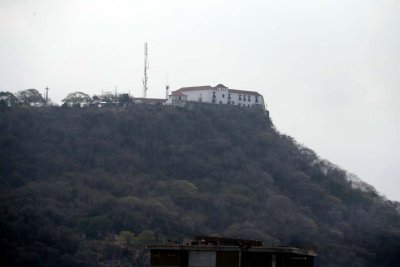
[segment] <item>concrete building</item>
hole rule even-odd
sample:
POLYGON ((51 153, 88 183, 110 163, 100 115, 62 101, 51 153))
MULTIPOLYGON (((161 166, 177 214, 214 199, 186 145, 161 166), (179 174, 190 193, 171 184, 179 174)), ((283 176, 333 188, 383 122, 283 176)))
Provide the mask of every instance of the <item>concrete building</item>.
POLYGON ((188 99, 188 96, 185 94, 179 91, 174 91, 169 97, 167 104, 172 104, 170 105, 181 107, 185 106, 186 103, 188 99))
POLYGON ((264 247, 260 241, 233 239, 214 237, 196 237, 196 240, 187 244, 168 243, 161 245, 149 245, 147 249, 150 249, 151 255, 150 261, 152 267, 313 267, 314 261, 316 254, 314 251, 301 249, 292 247, 264 247))
POLYGON ((208 103, 215 104, 225 104, 249 107, 259 106, 260 107, 265 108, 264 100, 262 95, 257 92, 251 91, 241 90, 235 89, 231 89, 219 83, 216 87, 206 86, 184 87, 172 92, 167 102, 168 104, 175 105, 179 97, 179 104, 187 101, 208 103), (182 99, 185 97, 185 100, 182 99))

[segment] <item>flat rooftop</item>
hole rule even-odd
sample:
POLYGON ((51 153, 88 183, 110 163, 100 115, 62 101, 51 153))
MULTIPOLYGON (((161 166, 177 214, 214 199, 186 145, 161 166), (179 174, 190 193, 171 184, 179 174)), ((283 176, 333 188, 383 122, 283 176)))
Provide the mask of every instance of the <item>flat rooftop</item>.
POLYGON ((197 251, 241 251, 254 252, 258 252, 277 253, 275 254, 284 253, 294 254, 306 256, 311 256, 315 257, 317 254, 315 251, 311 250, 302 249, 294 247, 277 247, 257 246, 253 246, 248 248, 244 248, 236 245, 219 245, 209 244, 211 245, 203 244, 195 245, 173 244, 164 244, 160 245, 147 245, 147 248, 151 250, 168 250, 197 251))

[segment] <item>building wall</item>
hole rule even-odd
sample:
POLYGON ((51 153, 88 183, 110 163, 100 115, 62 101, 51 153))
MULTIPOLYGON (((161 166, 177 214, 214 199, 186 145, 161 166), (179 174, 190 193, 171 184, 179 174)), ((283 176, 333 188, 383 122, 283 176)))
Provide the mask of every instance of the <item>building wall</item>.
POLYGON ((183 93, 188 96, 187 100, 189 101, 200 102, 211 103, 212 99, 212 91, 210 90, 197 90, 195 91, 184 91, 183 93))
POLYGON ((216 260, 216 267, 240 267, 240 255, 239 257, 240 252, 238 251, 217 251, 216 260))
POLYGON ((219 104, 228 104, 229 90, 230 89, 223 87, 219 87, 221 88, 216 88, 215 93, 216 94, 213 94, 212 103, 219 104), (213 100, 214 100, 216 101, 213 102, 213 100))
POLYGON ((258 253, 250 252, 252 253, 246 252, 242 252, 241 261, 241 266, 252 267, 272 267, 272 255, 269 253, 258 253))
POLYGON ((288 253, 280 252, 282 253, 260 252, 239 251, 203 250, 152 250, 150 261, 152 267, 240 267, 314 267, 314 257, 312 256, 288 253))
POLYGON ((216 265, 216 252, 214 251, 189 251, 189 267, 215 267, 216 265))
POLYGON ((187 96, 188 101, 209 103, 220 104, 229 104, 250 107, 257 104, 264 107, 264 101, 261 95, 257 96, 258 102, 256 102, 256 96, 251 94, 247 94, 229 93, 229 91, 215 90, 200 90, 198 91, 186 91, 182 92, 187 96))
MULTIPOLYGON (((259 95, 250 94, 242 93, 231 91, 228 88, 222 87, 220 88, 215 88, 212 90, 193 90, 183 91, 181 92, 187 96, 187 101, 200 102, 216 104, 228 104, 249 107, 256 105, 263 107, 265 106, 263 96, 259 95), (256 103, 256 99, 258 100, 256 103)), ((171 104, 171 101, 168 102, 171 104)))
POLYGON ((254 105, 259 105, 264 106, 264 101, 262 95, 256 96, 252 94, 245 94, 233 92, 231 92, 230 94, 229 92, 230 98, 230 104, 243 106, 250 107, 254 105), (256 103, 256 98, 259 101, 257 102, 256 103))
POLYGON ((187 266, 188 264, 188 252, 186 251, 172 250, 153 250, 151 253, 150 263, 152 267, 176 267, 187 266))
POLYGON ((187 96, 184 96, 170 95, 166 103, 169 105, 177 106, 180 107, 184 107, 186 104, 187 100, 187 96))

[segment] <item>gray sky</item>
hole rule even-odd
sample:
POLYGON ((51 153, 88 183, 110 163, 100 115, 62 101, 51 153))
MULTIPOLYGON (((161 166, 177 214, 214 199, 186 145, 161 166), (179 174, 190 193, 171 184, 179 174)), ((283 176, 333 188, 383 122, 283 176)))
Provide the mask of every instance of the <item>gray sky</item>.
POLYGON ((164 87, 168 78, 172 91, 182 86, 223 84, 231 88, 255 90, 263 94, 278 130, 294 137, 297 141, 314 150, 321 156, 355 174, 392 200, 400 200, 399 150, 400 108, 398 104, 400 97, 400 0, 204 0, 198 1, 178 0, 114 1, 94 0, 47 1, 41 0, 0 0, 0 91, 15 92, 33 87, 42 92, 44 87, 50 86, 49 96, 58 103, 70 92, 81 90, 91 95, 113 90, 117 86, 119 92, 129 92, 136 96, 142 96, 143 56, 143 43, 148 41, 150 64, 148 97, 164 97, 164 87))

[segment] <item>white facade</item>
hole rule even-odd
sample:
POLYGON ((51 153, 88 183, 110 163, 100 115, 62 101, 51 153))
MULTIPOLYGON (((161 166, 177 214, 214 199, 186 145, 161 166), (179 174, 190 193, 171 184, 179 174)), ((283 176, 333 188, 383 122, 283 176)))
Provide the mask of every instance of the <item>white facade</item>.
POLYGON ((167 101, 167 104, 175 106, 184 107, 186 103, 188 98, 187 95, 184 94, 180 92, 173 92, 169 97, 167 101))
POLYGON ((214 87, 208 86, 188 87, 184 87, 175 91, 170 95, 167 103, 173 105, 172 101, 176 96, 181 95, 179 96, 186 95, 186 101, 197 102, 201 102, 215 104, 225 104, 242 106, 246 107, 261 106, 263 109, 265 106, 264 100, 262 95, 256 92, 242 90, 230 89, 221 84, 214 87))

